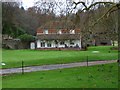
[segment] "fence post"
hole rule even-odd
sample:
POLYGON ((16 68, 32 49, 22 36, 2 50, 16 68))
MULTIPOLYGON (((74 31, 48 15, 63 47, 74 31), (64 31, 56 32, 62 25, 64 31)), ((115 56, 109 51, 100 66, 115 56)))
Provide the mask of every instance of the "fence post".
POLYGON ((88 65, 88 55, 86 59, 87 59, 87 67, 88 65))
POLYGON ((24 61, 22 61, 22 74, 24 74, 24 61))

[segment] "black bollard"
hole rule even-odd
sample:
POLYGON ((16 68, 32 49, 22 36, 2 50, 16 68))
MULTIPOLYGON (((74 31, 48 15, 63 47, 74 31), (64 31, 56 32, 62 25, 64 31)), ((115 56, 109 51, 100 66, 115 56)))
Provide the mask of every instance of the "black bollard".
POLYGON ((24 61, 22 61, 22 74, 24 74, 24 61))
POLYGON ((88 55, 86 59, 87 59, 87 67, 88 65, 88 55))

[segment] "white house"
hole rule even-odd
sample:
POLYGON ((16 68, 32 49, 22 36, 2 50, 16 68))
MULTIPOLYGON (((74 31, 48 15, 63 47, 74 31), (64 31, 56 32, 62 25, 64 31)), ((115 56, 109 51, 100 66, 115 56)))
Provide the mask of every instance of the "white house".
POLYGON ((37 38, 37 42, 36 40, 37 45, 37 49, 47 49, 45 48, 50 49, 60 48, 65 49, 63 48, 70 49, 68 48, 77 49, 81 49, 81 43, 80 30, 78 29, 73 30, 61 29, 57 30, 53 29, 38 29, 37 32, 37 36, 36 34, 37 38))

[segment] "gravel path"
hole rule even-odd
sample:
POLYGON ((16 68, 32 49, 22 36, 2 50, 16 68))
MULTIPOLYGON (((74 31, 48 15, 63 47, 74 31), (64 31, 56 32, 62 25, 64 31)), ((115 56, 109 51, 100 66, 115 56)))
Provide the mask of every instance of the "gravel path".
MULTIPOLYGON (((74 63, 62 64, 48 65, 36 66, 24 67, 24 72, 28 72, 39 71, 51 70, 58 69, 67 68, 78 67, 83 66, 87 66, 87 63, 85 62, 76 62, 78 63, 74 63)), ((1 69, 0 71, 0 75, 5 74, 19 73, 23 72, 22 71, 22 68, 12 68, 10 69, 1 69)), ((113 63, 118 61, 116 60, 108 60, 106 61, 94 61, 88 62, 88 64, 89 66, 102 64, 113 63)))

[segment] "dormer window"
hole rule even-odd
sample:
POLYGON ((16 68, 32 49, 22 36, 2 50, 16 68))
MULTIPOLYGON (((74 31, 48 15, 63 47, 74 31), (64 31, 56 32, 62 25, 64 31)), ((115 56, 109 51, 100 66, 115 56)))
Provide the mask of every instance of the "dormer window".
POLYGON ((70 34, 75 34, 75 30, 70 30, 70 34))
POLYGON ((48 30, 44 30, 43 34, 48 34, 48 30))
POLYGON ((62 31, 60 30, 59 29, 57 33, 59 34, 62 34, 62 31))

